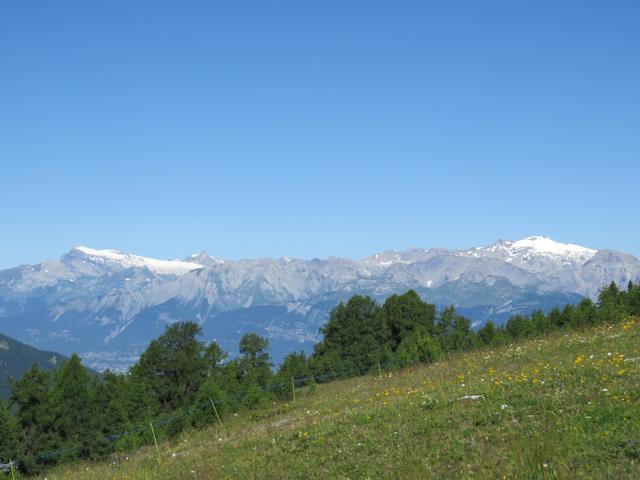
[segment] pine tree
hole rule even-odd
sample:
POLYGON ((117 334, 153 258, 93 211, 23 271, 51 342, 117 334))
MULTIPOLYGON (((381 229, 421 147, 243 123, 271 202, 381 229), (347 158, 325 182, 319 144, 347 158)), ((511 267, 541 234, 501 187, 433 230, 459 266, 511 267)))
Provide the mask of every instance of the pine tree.
POLYGON ((56 372, 55 381, 51 393, 51 402, 53 414, 52 430, 60 437, 63 448, 78 448, 72 452, 70 456, 87 456, 91 447, 89 443, 99 436, 97 419, 94 415, 94 392, 92 392, 92 379, 87 370, 82 366, 80 358, 75 354, 56 372))
POLYGON ((572 325, 573 318, 574 316, 575 306, 571 304, 568 304, 563 307, 562 311, 561 320, 562 318, 561 325, 562 326, 568 326, 572 325))
POLYGON ((521 315, 516 315, 508 320, 506 327, 506 331, 510 337, 515 339, 532 336, 533 331, 533 326, 531 320, 521 315))
POLYGON ((435 306, 424 302, 414 290, 410 290, 402 295, 393 295, 386 300, 382 307, 382 312, 386 325, 389 330, 389 337, 390 347, 393 351, 406 336, 410 335, 414 331, 419 328, 427 332, 432 332, 434 327, 435 313, 435 306))
POLYGON ((438 339, 422 327, 419 327, 410 334, 404 337, 394 354, 395 364, 402 366, 412 365, 418 363, 430 363, 438 360, 443 355, 442 347, 438 339))
MULTIPOLYGON (((139 375, 129 374, 125 378, 123 402, 127 417, 127 430, 142 425, 146 425, 160 414, 161 409, 156 396, 147 380, 139 375)), ((117 442, 117 449, 130 449, 151 441, 145 431, 140 433, 126 435, 117 442)))
POLYGON ((572 324, 573 327, 580 327, 592 325, 598 322, 598 312, 596 306, 591 299, 585 298, 573 309, 572 324))
POLYGON ((539 335, 550 332, 554 328, 550 318, 544 314, 543 310, 537 309, 531 315, 532 328, 534 333, 539 335))
POLYGON ((490 319, 478 332, 479 337, 482 342, 486 345, 492 345, 494 341, 496 334, 496 328, 494 323, 490 319))
POLYGON ((116 374, 108 370, 103 373, 103 377, 101 382, 94 382, 95 397, 93 414, 97 421, 97 429, 100 433, 101 439, 96 445, 94 449, 98 454, 104 454, 114 450, 117 446, 114 435, 127 429, 129 425, 128 415, 125 397, 126 380, 124 376, 116 374))
POLYGON ((434 328, 434 333, 444 342, 444 338, 450 335, 454 327, 455 323, 455 318, 456 314, 455 307, 450 306, 443 309, 440 313, 434 328))
MULTIPOLYGON (((320 330, 324 335, 324 339, 317 347, 314 356, 328 355, 331 359, 330 367, 337 371, 342 371, 351 375, 365 372, 375 365, 383 357, 389 337, 387 331, 384 319, 380 312, 380 308, 373 299, 359 295, 354 295, 346 304, 342 303, 332 310, 328 323, 320 330)), ((323 364, 320 360, 316 365, 323 364)))
POLYGON ((202 384, 199 391, 197 399, 197 405, 201 406, 190 415, 190 421, 192 426, 197 427, 203 426, 208 424, 217 423, 219 415, 222 419, 230 409, 228 401, 228 391, 223 387, 223 378, 209 377, 202 384), (212 404, 212 401, 215 405, 215 412, 212 404))
POLYGON ((563 310, 558 307, 554 307, 549 314, 549 319, 554 328, 559 328, 563 326, 563 322, 564 320, 562 311, 563 310))
POLYGON ((510 340, 509 336, 506 331, 504 327, 498 327, 500 328, 496 328, 496 331, 493 339, 492 344, 496 346, 503 345, 507 344, 510 340))
POLYGON ((600 306, 609 303, 618 303, 620 294, 620 291, 616 283, 612 281, 607 287, 600 290, 598 298, 600 306))
POLYGON ((156 397, 158 403, 164 411, 172 411, 192 403, 198 392, 202 383, 206 377, 205 344, 196 338, 202 333, 201 327, 193 322, 173 323, 167 328, 163 335, 152 341, 142 355, 138 363, 131 370, 134 381, 139 384, 146 383, 156 397))
POLYGON ((625 315, 624 301, 621 292, 615 282, 611 282, 609 286, 601 290, 598 297, 599 318, 601 322, 616 323, 620 321, 625 315))
POLYGON ((274 379, 275 389, 278 395, 285 398, 290 398, 292 394, 291 382, 294 378, 296 386, 302 386, 310 383, 312 372, 305 354, 301 351, 288 354, 280 366, 274 379))
POLYGON ((19 449, 17 430, 14 418, 10 414, 5 405, 2 399, 0 399, 0 463, 6 463, 17 458, 19 449))
POLYGON ((478 343, 477 335, 471 328, 471 321, 465 317, 460 315, 456 315, 455 320, 454 327, 449 338, 452 349, 457 350, 469 350, 478 343))
POLYGON ((626 301, 626 312, 630 315, 636 316, 640 316, 640 285, 633 285, 631 290, 627 292, 626 301))
POLYGON ((251 407, 269 400, 272 396, 268 390, 270 384, 273 376, 268 351, 269 343, 267 339, 253 333, 247 333, 241 339, 239 345, 239 349, 241 356, 236 360, 235 371, 238 384, 242 398, 242 402, 246 407, 251 407))
POLYGON ((204 355, 204 362, 207 379, 215 378, 219 380, 221 377, 223 369, 223 363, 228 356, 228 355, 220 346, 217 342, 213 341, 207 346, 204 355))
POLYGON ((23 376, 20 380, 11 382, 12 388, 12 394, 8 405, 16 409, 16 420, 19 431, 21 447, 23 455, 21 462, 21 469, 27 474, 33 474, 39 472, 45 464, 50 464, 56 461, 52 458, 36 460, 35 456, 60 447, 60 438, 52 431, 53 415, 49 389, 51 382, 49 375, 34 364, 23 376))
POLYGON ((460 350, 468 349, 477 342, 476 334, 471 329, 471 322, 466 318, 458 314, 454 306, 450 306, 441 311, 434 329, 434 333, 439 339, 445 351, 460 350))
POLYGON ((314 351, 308 361, 311 371, 317 382, 321 383, 326 382, 344 375, 347 373, 351 374, 355 368, 351 363, 345 370, 345 361, 341 356, 339 351, 335 348, 330 348, 323 342, 314 344, 314 351))

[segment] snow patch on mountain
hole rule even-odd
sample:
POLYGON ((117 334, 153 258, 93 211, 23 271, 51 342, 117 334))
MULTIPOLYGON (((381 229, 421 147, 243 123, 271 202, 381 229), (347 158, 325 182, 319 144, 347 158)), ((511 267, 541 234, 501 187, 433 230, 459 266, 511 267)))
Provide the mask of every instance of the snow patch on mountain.
POLYGON ((555 269, 575 268, 583 265, 597 254, 597 250, 573 244, 557 242, 547 237, 541 236, 532 236, 519 240, 513 241, 501 240, 487 247, 476 247, 470 250, 456 251, 454 255, 478 258, 490 257, 499 259, 526 269, 533 272, 549 272, 555 269))
POLYGON ((72 249, 72 253, 79 253, 87 257, 92 262, 106 266, 117 265, 127 268, 146 268, 155 273, 163 275, 181 275, 196 270, 202 269, 203 265, 193 262, 178 260, 162 260, 124 253, 117 250, 98 250, 83 246, 77 246, 72 249))
POLYGON ((548 237, 538 236, 534 236, 512 242, 504 242, 510 244, 509 248, 516 254, 524 250, 528 250, 534 253, 543 254, 551 254, 560 256, 579 257, 589 259, 597 253, 597 250, 592 249, 573 244, 562 243, 556 242, 548 237))
POLYGON ((430 250, 412 248, 403 251, 393 250, 388 250, 374 255, 361 260, 361 263, 370 267, 376 267, 387 268, 394 265, 408 265, 416 262, 425 260, 429 255, 430 250))

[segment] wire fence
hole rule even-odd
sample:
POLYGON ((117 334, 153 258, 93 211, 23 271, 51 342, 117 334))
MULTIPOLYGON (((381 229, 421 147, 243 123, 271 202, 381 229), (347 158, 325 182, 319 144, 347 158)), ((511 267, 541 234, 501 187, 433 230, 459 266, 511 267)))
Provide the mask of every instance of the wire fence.
MULTIPOLYGON (((188 417, 200 410, 209 409, 213 410, 222 427, 222 422, 218 413, 216 405, 220 406, 243 399, 252 389, 247 389, 227 397, 223 400, 210 398, 205 401, 196 404, 186 409, 182 409, 169 416, 165 416, 141 425, 122 431, 107 434, 101 437, 83 441, 71 446, 27 457, 32 461, 39 461, 46 460, 77 452, 83 449, 92 447, 98 444, 108 444, 119 440, 129 435, 151 431, 158 449, 154 428, 168 425, 179 419, 188 417)), ((319 375, 312 375, 298 378, 290 377, 290 381, 277 384, 272 384, 258 388, 258 392, 281 392, 286 388, 291 387, 293 400, 295 401, 295 387, 308 384, 312 382, 320 382, 337 378, 350 378, 375 373, 382 377, 384 372, 396 369, 409 367, 432 362, 416 361, 401 361, 396 359, 382 364, 379 361, 372 365, 362 368, 352 365, 346 368, 319 375)), ((13 474, 14 470, 24 461, 19 459, 10 459, 8 463, 0 463, 0 471, 13 474)), ((512 342, 527 339, 511 338, 512 342)), ((451 351, 447 351, 445 355, 451 357, 451 351)))
MULTIPOLYGON (((251 389, 246 389, 227 398, 223 401, 210 398, 189 408, 178 411, 172 415, 162 417, 144 424, 122 431, 110 433, 98 438, 83 441, 71 446, 27 457, 31 461, 39 462, 70 454, 102 444, 107 444, 118 441, 127 436, 151 431, 157 447, 154 428, 168 425, 180 419, 189 417, 198 411, 213 410, 222 427, 222 423, 216 407, 242 400, 251 389)), ((259 387, 258 391, 263 393, 271 391, 275 393, 291 387, 292 396, 295 401, 295 387, 304 386, 316 382, 321 382, 337 378, 350 378, 378 372, 379 376, 392 369, 403 368, 420 364, 425 362, 391 362, 378 363, 365 369, 354 366, 319 375, 313 375, 297 378, 291 377, 291 381, 259 387)), ((0 471, 13 474, 14 469, 17 469, 24 460, 12 459, 7 463, 0 463, 0 471)))

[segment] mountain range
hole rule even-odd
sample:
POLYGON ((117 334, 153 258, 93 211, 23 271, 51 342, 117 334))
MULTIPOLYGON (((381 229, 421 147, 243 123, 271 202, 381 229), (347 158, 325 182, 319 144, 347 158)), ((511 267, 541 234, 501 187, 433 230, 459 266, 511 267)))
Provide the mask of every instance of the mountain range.
POLYGON ((276 258, 227 260, 200 253, 184 259, 159 260, 112 250, 98 250, 77 245, 59 259, 0 271, 0 331, 34 346, 67 354, 77 351, 90 368, 122 370, 134 362, 150 340, 163 332, 165 326, 175 321, 192 320, 201 324, 206 339, 216 340, 233 355, 242 333, 250 331, 269 337, 275 362, 292 350, 308 350, 319 337, 319 327, 326 322, 329 312, 339 302, 359 292, 381 300, 392 294, 414 289, 426 300, 441 306, 453 304, 477 326, 489 320, 501 324, 514 314, 576 302, 585 296, 595 298, 600 288, 612 281, 622 285, 640 280, 640 258, 613 250, 596 250, 576 245, 556 242, 546 237, 536 236, 514 241, 501 240, 489 246, 458 250, 413 248, 400 251, 388 250, 360 260, 332 257, 321 259, 276 258))

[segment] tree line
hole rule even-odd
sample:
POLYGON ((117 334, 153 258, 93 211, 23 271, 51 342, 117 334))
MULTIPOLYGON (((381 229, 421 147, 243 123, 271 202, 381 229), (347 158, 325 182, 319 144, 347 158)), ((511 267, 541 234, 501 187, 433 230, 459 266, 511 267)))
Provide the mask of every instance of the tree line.
POLYGON ((380 369, 436 361, 451 352, 505 344, 517 339, 608 322, 617 322, 630 315, 640 315, 640 287, 630 283, 625 291, 613 283, 601 290, 597 303, 585 297, 579 304, 552 309, 548 314, 538 310, 528 315, 515 315, 502 327, 490 321, 478 330, 471 329, 471 322, 451 307, 438 311, 434 305, 423 301, 415 291, 392 295, 381 305, 369 297, 356 295, 333 309, 327 322, 320 330, 323 336, 310 355, 300 352, 290 353, 275 371, 268 353, 268 340, 253 333, 244 334, 239 343, 239 355, 231 360, 216 342, 207 343, 201 340, 201 327, 193 322, 175 323, 167 327, 163 335, 152 341, 127 374, 118 374, 108 371, 96 376, 84 368, 75 354, 57 372, 46 372, 35 365, 19 379, 11 382, 12 393, 7 406, 0 400, 0 463, 19 458, 21 470, 27 474, 37 473, 53 464, 79 458, 97 458, 115 451, 129 450, 152 442, 151 432, 143 427, 153 420, 172 415, 176 417, 155 433, 162 438, 173 436, 186 428, 199 428, 233 412, 265 406, 292 397, 292 382, 299 386, 320 381, 363 374, 380 369), (192 408, 213 401, 216 408, 192 408), (55 450, 57 455, 41 456, 55 450), (116 432, 129 432, 120 437, 116 432))

